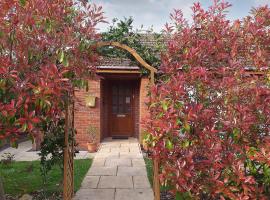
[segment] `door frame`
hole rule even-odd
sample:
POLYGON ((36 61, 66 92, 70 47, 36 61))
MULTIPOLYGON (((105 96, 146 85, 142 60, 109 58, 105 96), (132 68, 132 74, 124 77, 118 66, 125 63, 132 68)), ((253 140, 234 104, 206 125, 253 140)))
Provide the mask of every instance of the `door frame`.
POLYGON ((131 102, 131 110, 132 132, 130 135, 125 135, 128 137, 134 137, 135 135, 135 114, 135 92, 136 80, 129 80, 122 79, 118 80, 108 80, 108 114, 108 125, 107 123, 108 131, 108 136, 111 137, 116 136, 118 135, 113 135, 112 130, 112 92, 112 86, 116 83, 128 83, 131 88, 132 97, 131 102))

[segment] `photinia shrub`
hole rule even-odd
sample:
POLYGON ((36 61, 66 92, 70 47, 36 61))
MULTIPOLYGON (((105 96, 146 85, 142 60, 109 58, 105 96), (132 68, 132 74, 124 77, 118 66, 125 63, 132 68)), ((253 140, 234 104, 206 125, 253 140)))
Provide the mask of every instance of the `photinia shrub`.
POLYGON ((192 24, 184 18, 181 11, 177 10, 171 15, 174 23, 165 25, 168 37, 167 51, 162 57, 161 78, 151 90, 151 104, 149 108, 151 116, 147 124, 148 133, 145 140, 151 151, 153 158, 159 159, 161 166, 160 181, 171 186, 174 194, 185 193, 195 199, 266 199, 269 195, 270 166, 269 159, 270 91, 269 85, 270 27, 270 10, 268 6, 253 9, 251 15, 246 17, 242 20, 229 21, 226 17, 226 11, 231 5, 223 1, 214 1, 213 5, 207 10, 203 9, 199 3, 195 3, 192 8, 193 14, 192 24))
POLYGON ((89 48, 93 41, 99 39, 95 27, 99 22, 103 22, 103 13, 101 7, 87 3, 87 1, 60 0, 54 1, 32 0, 1 0, 0 5, 0 139, 8 139, 14 142, 21 133, 28 133, 39 132, 33 130, 41 127, 40 123, 46 121, 55 119, 63 115, 64 103, 67 93, 71 93, 74 86, 82 85, 84 78, 94 71, 97 58, 96 54, 89 48))

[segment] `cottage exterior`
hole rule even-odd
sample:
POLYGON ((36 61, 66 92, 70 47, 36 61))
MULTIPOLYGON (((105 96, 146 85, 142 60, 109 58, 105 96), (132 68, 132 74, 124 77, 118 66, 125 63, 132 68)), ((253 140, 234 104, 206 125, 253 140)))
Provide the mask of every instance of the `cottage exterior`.
POLYGON ((119 138, 132 137, 138 138, 141 143, 144 131, 144 122, 149 115, 147 107, 147 103, 151 100, 148 94, 148 88, 153 80, 154 74, 156 70, 143 61, 133 50, 127 47, 126 49, 139 61, 136 64, 128 59, 109 58, 103 58, 97 68, 97 77, 88 80, 89 87, 87 92, 85 89, 77 90, 75 92, 74 128, 77 130, 76 139, 79 149, 86 150, 89 137, 88 129, 95 130, 97 137, 97 141, 100 142, 107 137, 119 138), (142 67, 149 71, 148 75, 142 75, 142 67), (89 106, 89 99, 95 99, 95 103, 89 106))

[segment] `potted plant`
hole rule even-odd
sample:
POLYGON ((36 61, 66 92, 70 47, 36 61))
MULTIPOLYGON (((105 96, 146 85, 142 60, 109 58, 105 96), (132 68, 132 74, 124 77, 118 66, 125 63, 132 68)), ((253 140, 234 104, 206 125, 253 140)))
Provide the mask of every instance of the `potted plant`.
POLYGON ((98 146, 97 139, 97 135, 98 129, 96 127, 90 126, 89 127, 87 131, 89 135, 89 142, 87 143, 88 149, 89 152, 92 153, 97 151, 98 146))

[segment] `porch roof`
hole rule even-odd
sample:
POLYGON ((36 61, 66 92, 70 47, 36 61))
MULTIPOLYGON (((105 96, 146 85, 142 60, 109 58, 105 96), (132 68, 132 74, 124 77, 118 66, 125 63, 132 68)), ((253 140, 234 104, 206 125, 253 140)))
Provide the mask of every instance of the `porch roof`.
POLYGON ((99 62, 98 66, 97 67, 98 72, 112 72, 114 71, 116 73, 121 71, 122 72, 134 72, 132 71, 138 72, 140 69, 136 62, 129 60, 131 59, 121 58, 114 58, 102 57, 99 62))
POLYGON ((119 70, 138 70, 141 68, 137 66, 98 66, 97 68, 100 70, 106 69, 119 70))

